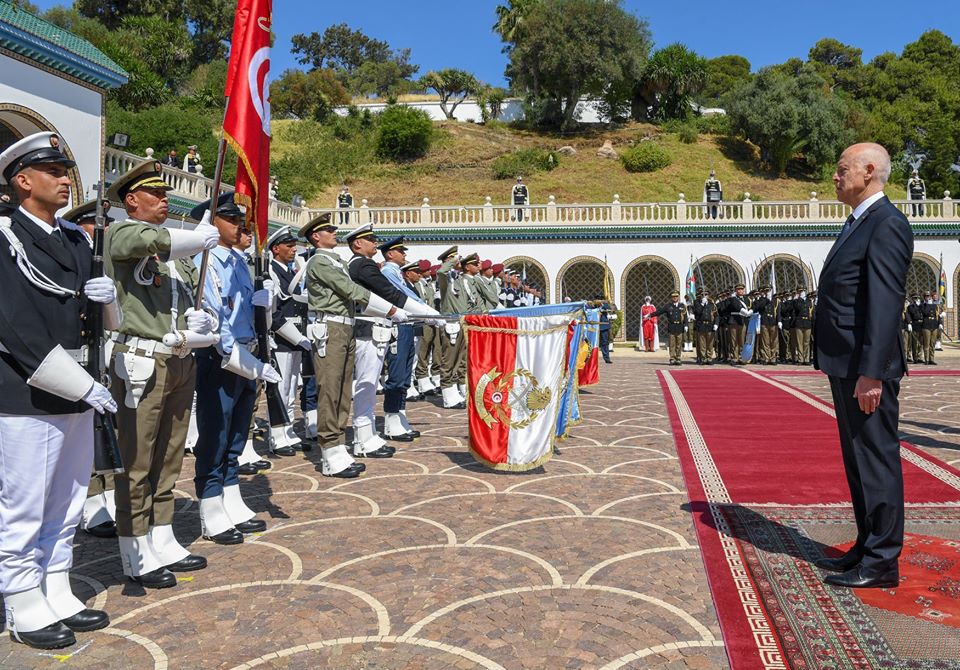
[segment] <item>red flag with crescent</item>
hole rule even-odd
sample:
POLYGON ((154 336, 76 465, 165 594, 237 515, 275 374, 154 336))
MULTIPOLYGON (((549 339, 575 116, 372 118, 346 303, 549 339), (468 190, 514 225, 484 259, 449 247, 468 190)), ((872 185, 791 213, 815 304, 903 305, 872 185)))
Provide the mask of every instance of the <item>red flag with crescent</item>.
POLYGON ((270 45, 272 13, 272 0, 238 0, 235 18, 225 93, 228 100, 224 124, 224 133, 227 141, 238 156, 235 201, 246 206, 248 223, 256 228, 259 248, 265 243, 268 231, 270 120, 269 87, 270 45))

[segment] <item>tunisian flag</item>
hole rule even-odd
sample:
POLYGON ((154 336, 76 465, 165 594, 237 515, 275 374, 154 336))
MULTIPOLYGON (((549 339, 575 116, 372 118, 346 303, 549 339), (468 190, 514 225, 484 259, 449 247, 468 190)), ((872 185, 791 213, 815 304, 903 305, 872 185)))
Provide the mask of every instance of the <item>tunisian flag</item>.
POLYGON ((583 387, 599 383, 599 342, 600 308, 589 308, 585 314, 586 326, 584 332, 584 340, 587 347, 586 356, 581 367, 578 357, 578 386, 583 387))
POLYGON ((471 391, 467 401, 471 453, 476 460, 496 470, 522 471, 534 468, 551 459, 558 409, 564 390, 569 326, 574 317, 569 314, 562 315, 527 317, 480 315, 469 315, 464 318, 468 345, 468 387, 471 391))
POLYGON ((235 18, 225 92, 228 101, 224 124, 224 136, 238 156, 235 200, 247 207, 248 222, 254 224, 259 248, 267 240, 268 228, 270 118, 269 89, 270 44, 272 13, 272 0, 238 0, 235 18))

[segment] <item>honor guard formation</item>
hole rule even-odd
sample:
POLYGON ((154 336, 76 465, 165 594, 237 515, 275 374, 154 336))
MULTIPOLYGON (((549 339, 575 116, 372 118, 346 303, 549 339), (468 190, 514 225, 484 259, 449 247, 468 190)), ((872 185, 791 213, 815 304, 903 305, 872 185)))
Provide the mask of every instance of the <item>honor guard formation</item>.
MULTIPOLYGON (((167 228, 169 190, 158 162, 146 161, 117 179, 104 196, 56 217, 69 201, 73 162, 61 152, 58 135, 38 132, 0 153, 0 180, 14 190, 17 200, 0 205, 0 230, 10 250, 0 261, 0 274, 9 293, 0 308, 0 496, 0 586, 12 639, 42 650, 74 645, 76 634, 109 626, 107 612, 86 608, 69 588, 76 526, 97 537, 116 537, 123 574, 148 590, 176 587, 178 573, 206 569, 208 561, 181 545, 174 533, 174 489, 187 451, 195 458, 194 487, 204 539, 232 546, 267 527, 243 501, 239 477, 269 470, 272 461, 254 450, 257 402, 264 398, 270 425, 264 437, 271 460, 318 448, 322 475, 353 479, 365 470, 362 458, 387 459, 421 435, 406 417, 407 403, 439 395, 445 408, 465 408, 466 347, 459 316, 540 303, 543 294, 519 273, 451 246, 436 261, 407 258, 403 237, 379 239, 372 225, 358 226, 340 237, 330 214, 320 215, 296 232, 284 226, 265 240, 269 263, 247 253, 254 245, 244 210, 229 192, 193 208, 194 230, 167 228), (105 216, 111 202, 124 210, 116 219, 105 216), (297 404, 303 415, 302 431, 293 429, 297 404), (383 392, 383 417, 376 417, 376 395, 383 392), (352 254, 347 262, 335 248, 342 243, 352 254)), ((353 201, 345 187, 338 204, 349 209, 353 201)), ((200 164, 192 150, 185 160, 200 164)), ((336 222, 350 222, 345 210, 336 222)))

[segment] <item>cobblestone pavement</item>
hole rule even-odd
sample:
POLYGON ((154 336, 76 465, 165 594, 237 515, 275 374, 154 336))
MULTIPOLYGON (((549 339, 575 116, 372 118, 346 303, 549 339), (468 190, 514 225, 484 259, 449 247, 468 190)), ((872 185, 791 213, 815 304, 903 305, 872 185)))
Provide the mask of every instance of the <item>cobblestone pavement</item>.
MULTIPOLYGON (((236 547, 220 547, 200 539, 200 525, 192 494, 192 458, 185 459, 175 526, 180 541, 209 558, 209 569, 182 576, 177 588, 146 592, 123 579, 114 540, 100 540, 78 533, 73 588, 91 606, 109 610, 112 627, 78 636, 78 644, 61 655, 34 651, 0 637, 0 668, 331 668, 335 669, 464 668, 727 668, 726 656, 688 511, 686 494, 656 374, 662 357, 619 356, 601 370, 603 382, 581 394, 584 420, 559 447, 562 453, 536 472, 497 474, 475 464, 467 452, 466 413, 442 410, 429 401, 412 404, 408 416, 424 436, 388 461, 369 460, 363 478, 345 481, 320 476, 317 451, 274 461, 274 470, 243 481, 244 497, 268 524, 268 530, 236 547)), ((914 378, 904 384, 904 428, 918 444, 956 465, 960 453, 960 377, 914 378)), ((823 378, 792 376, 783 380, 818 393, 825 389, 823 378)))

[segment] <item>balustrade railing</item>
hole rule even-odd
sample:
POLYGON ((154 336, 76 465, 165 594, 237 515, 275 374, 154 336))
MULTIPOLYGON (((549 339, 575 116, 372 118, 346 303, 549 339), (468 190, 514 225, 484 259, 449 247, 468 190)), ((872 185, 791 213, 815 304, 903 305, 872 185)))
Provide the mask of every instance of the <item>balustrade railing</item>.
MULTIPOLYGON (((371 223, 383 228, 493 228, 676 225, 722 225, 739 224, 764 225, 841 223, 850 213, 850 207, 836 201, 820 201, 814 192, 808 201, 752 201, 747 193, 743 201, 713 203, 689 202, 681 192, 676 202, 652 203, 622 203, 618 194, 611 203, 558 204, 552 195, 546 203, 523 206, 494 204, 489 196, 482 205, 456 206, 431 204, 429 198, 424 198, 421 204, 407 207, 370 207, 365 199, 358 208, 306 208, 275 200, 270 201, 269 215, 272 221, 298 228, 325 211, 331 213, 335 222, 347 227, 371 223)), ((947 191, 942 199, 895 201, 895 205, 913 222, 958 222, 960 208, 947 191)), ((163 166, 164 179, 173 187, 173 194, 198 202, 209 198, 213 181, 198 173, 188 173, 174 167, 163 166)), ((108 182, 146 159, 107 147, 104 159, 108 182)))

